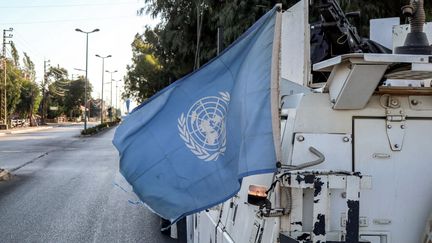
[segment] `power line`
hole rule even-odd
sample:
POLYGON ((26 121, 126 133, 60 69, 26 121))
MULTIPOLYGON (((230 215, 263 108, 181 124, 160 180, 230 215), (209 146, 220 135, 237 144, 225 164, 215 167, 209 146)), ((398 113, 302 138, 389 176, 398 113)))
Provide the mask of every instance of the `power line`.
POLYGON ((74 7, 93 6, 101 6, 118 5, 122 5, 135 4, 138 2, 113 2, 111 3, 93 3, 73 4, 63 4, 43 5, 27 5, 7 6, 0 6, 0 9, 8 9, 27 8, 61 8, 74 7))
POLYGON ((122 19, 131 18, 135 18, 138 16, 134 16, 128 15, 130 16, 115 16, 111 17, 93 18, 89 18, 73 19, 53 20, 32 21, 16 22, 0 22, 0 25, 8 25, 35 24, 41 24, 56 23, 67 22, 86 21, 104 20, 115 19, 122 19))
POLYGON ((35 80, 39 80, 41 78, 43 79, 40 74, 37 70, 37 60, 40 59, 44 59, 45 55, 40 51, 36 48, 32 47, 33 45, 26 41, 24 37, 20 32, 15 30, 15 34, 14 37, 16 37, 14 42, 17 44, 17 49, 21 51, 23 54, 25 51, 30 58, 34 65, 35 76, 35 80))
MULTIPOLYGON (((38 58, 43 59, 44 55, 37 49, 28 42, 26 40, 22 34, 17 30, 15 30, 15 42, 19 45, 22 52, 26 52, 32 59, 32 56, 38 58)), ((33 62, 35 61, 33 60, 32 60, 33 62)))

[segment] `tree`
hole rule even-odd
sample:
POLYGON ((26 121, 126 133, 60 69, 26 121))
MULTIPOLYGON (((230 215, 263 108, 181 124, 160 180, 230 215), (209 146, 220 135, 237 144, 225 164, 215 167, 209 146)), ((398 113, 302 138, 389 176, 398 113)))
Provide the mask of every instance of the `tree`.
POLYGON ((59 67, 50 67, 46 75, 47 79, 46 86, 47 84, 47 91, 45 97, 45 103, 44 107, 48 110, 47 114, 50 119, 54 118, 66 113, 64 97, 68 91, 68 86, 70 82, 68 78, 68 73, 66 69, 59 67), (49 109, 51 107, 55 107, 58 109, 53 110, 49 109))
POLYGON ((37 112, 39 106, 42 99, 40 90, 38 86, 35 81, 36 77, 35 66, 29 56, 24 51, 23 63, 23 67, 21 71, 23 74, 24 80, 21 87, 20 97, 20 101, 17 105, 16 110, 20 115, 21 117, 30 119, 30 125, 35 125, 33 114, 37 112))
MULTIPOLYGON (((20 102, 21 92, 22 83, 24 82, 23 74, 22 74, 21 70, 14 65, 13 61, 8 59, 6 62, 6 71, 7 87, 6 85, 7 91, 7 97, 8 117, 10 117, 15 113, 17 104, 20 102)), ((1 82, 3 82, 4 76, 4 70, 3 68, 0 72, 0 77, 1 82)))
MULTIPOLYGON (((125 91, 123 95, 123 99, 134 98, 140 102, 150 97, 159 90, 188 73, 201 64, 207 62, 216 55, 216 37, 218 27, 222 28, 224 33, 223 45, 228 46, 258 19, 280 1, 285 9, 299 1, 292 0, 235 0, 231 1, 197 0, 191 1, 169 0, 145 0, 145 6, 139 12, 162 18, 160 24, 153 28, 146 27, 144 33, 135 35, 132 45, 133 55, 132 64, 127 67, 128 71, 125 80, 125 91)), ((401 16, 401 6, 405 5, 407 1, 401 1, 385 0, 381 1, 363 0, 340 0, 340 4, 346 12, 361 10, 361 15, 359 29, 363 37, 368 35, 369 19, 373 18, 397 16, 401 16)), ((426 7, 431 7, 431 1, 426 1, 426 7)))
POLYGON ((141 102, 174 81, 180 78, 216 56, 217 45, 216 40, 218 26, 222 27, 225 33, 223 43, 225 47, 232 42, 266 12, 279 2, 287 3, 290 1, 236 0, 231 2, 225 1, 196 0, 190 1, 145 0, 146 7, 141 9, 140 13, 146 12, 154 16, 160 16, 163 21, 154 28, 147 27, 142 35, 136 35, 132 44, 133 55, 132 64, 127 67, 128 72, 125 78, 125 91, 122 98, 134 98, 141 102))
POLYGON ((23 62, 24 66, 22 70, 24 72, 25 78, 29 80, 34 82, 36 78, 35 64, 33 62, 27 54, 28 53, 24 52, 23 62))
MULTIPOLYGON (((82 114, 81 109, 84 105, 85 94, 85 79, 82 75, 75 80, 70 80, 68 77, 68 71, 64 68, 59 66, 55 67, 50 67, 46 75, 46 82, 44 82, 43 87, 46 91, 45 96, 43 100, 45 108, 47 112, 47 117, 52 119, 62 115, 66 115, 72 117, 78 117, 82 114), (48 109, 54 107, 57 109, 48 109)), ((98 109, 94 108, 96 102, 91 99, 92 86, 90 84, 87 88, 87 96, 88 100, 87 107, 91 110, 91 114, 93 115, 98 113, 98 109)))
POLYGON ((126 89, 130 91, 131 96, 138 97, 141 102, 144 97, 150 97, 167 84, 166 80, 169 80, 169 74, 162 71, 162 67, 159 61, 152 52, 152 48, 149 43, 145 42, 140 35, 136 35, 134 40, 132 44, 133 56, 133 64, 127 66, 128 73, 127 77, 125 81, 125 85, 126 89))
POLYGON ((15 67, 19 67, 19 55, 18 51, 15 46, 14 42, 10 42, 11 50, 12 60, 15 67))
POLYGON ((36 112, 41 100, 40 90, 37 84, 27 79, 25 79, 22 84, 20 92, 20 100, 16 107, 16 112, 23 118, 27 118, 32 119, 33 114, 36 112))
MULTIPOLYGON (((79 117, 81 114, 81 109, 80 111, 81 106, 84 106, 84 102, 85 96, 84 98, 85 88, 85 79, 82 75, 77 80, 73 80, 69 83, 67 87, 68 91, 65 96, 64 98, 65 112, 68 116, 73 117, 79 117)), ((87 88, 87 95, 89 101, 91 98, 92 87, 90 84, 87 88)))
MULTIPOLYGON (((35 72, 34 65, 29 56, 25 52, 23 60, 24 67, 20 68, 19 53, 13 42, 10 43, 11 49, 11 54, 12 58, 6 60, 6 72, 7 94, 7 99, 8 117, 12 118, 16 117, 25 118, 31 117, 39 105, 40 99, 40 92, 35 81, 35 72)), ((2 82, 4 82, 4 69, 1 69, 0 74, 2 82)))

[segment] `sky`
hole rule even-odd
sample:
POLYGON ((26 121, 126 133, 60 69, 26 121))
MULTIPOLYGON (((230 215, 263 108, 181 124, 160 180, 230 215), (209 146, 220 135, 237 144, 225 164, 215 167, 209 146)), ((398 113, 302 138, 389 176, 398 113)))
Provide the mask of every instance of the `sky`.
MULTIPOLYGON (((67 69, 70 76, 84 75, 86 73, 74 69, 85 69, 86 53, 86 35, 75 31, 76 27, 86 32, 99 28, 99 32, 89 34, 88 75, 89 81, 93 87, 93 97, 100 98, 102 86, 102 60, 94 55, 98 54, 102 56, 113 55, 105 60, 105 70, 118 72, 113 74, 113 79, 117 81, 120 89, 126 72, 126 66, 131 63, 132 53, 130 45, 136 33, 142 33, 146 25, 153 26, 157 24, 159 20, 146 16, 137 16, 137 10, 144 6, 144 0, 22 0, 0 0, 0 29, 6 29, 13 28, 11 39, 20 53, 21 61, 25 51, 36 65, 37 82, 42 82, 44 66, 44 60, 50 60, 49 65, 62 67, 67 69)), ((104 91, 104 100, 109 103, 111 98, 110 84, 105 84, 104 91)), ((110 73, 105 73, 105 83, 109 82, 111 78, 110 73)), ((113 84, 113 104, 115 101, 115 84, 113 84)), ((7 56, 11 58, 9 45, 7 47, 7 56)))

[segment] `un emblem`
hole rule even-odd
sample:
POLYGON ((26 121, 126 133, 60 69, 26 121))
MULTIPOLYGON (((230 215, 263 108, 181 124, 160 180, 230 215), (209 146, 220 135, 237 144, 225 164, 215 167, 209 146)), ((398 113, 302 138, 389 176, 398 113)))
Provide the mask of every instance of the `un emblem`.
POLYGON ((214 161, 218 159, 220 155, 223 155, 226 150, 226 136, 225 117, 227 113, 227 109, 230 98, 230 94, 227 92, 220 92, 219 96, 210 96, 202 98, 193 104, 186 115, 186 117, 183 112, 178 119, 178 128, 180 136, 192 153, 196 155, 200 159, 207 161, 214 161))

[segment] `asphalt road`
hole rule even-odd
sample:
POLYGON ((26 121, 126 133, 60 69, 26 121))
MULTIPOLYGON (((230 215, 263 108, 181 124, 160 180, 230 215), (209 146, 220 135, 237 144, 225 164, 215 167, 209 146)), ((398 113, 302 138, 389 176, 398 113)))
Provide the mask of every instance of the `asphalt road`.
POLYGON ((137 202, 136 196, 132 193, 130 188, 118 171, 118 157, 117 152, 111 143, 114 133, 114 129, 93 137, 78 137, 81 126, 71 126, 53 128, 48 130, 24 134, 9 135, 0 137, 0 168, 15 169, 13 180, 5 182, 0 182, 0 242, 155 242, 176 242, 160 234, 159 219, 141 204, 136 205, 128 201, 137 202))

